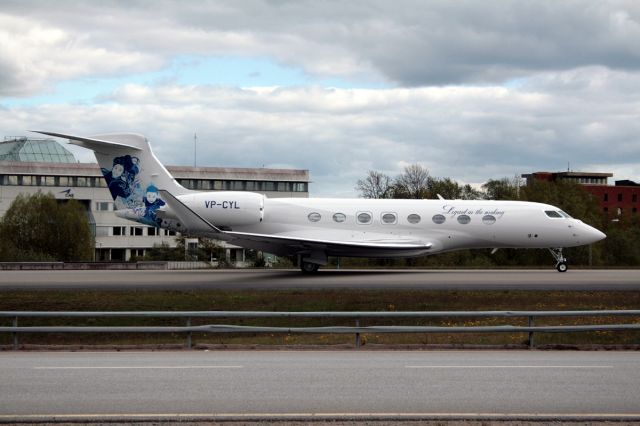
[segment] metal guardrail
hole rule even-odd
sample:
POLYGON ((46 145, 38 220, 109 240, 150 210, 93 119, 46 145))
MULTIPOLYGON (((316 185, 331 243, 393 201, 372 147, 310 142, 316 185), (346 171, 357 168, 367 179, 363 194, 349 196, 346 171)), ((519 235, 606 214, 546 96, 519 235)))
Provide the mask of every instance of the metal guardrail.
POLYGON ((534 333, 539 332, 551 333, 603 331, 619 331, 640 330, 640 324, 621 324, 558 326, 534 326, 534 319, 541 317, 591 317, 614 316, 640 316, 640 310, 591 310, 587 311, 438 311, 432 312, 412 311, 306 312, 228 311, 111 311, 107 312, 75 311, 68 312, 46 311, 0 311, 0 318, 13 318, 13 326, 0 327, 0 332, 12 333, 14 350, 19 348, 18 334, 23 333, 187 333, 187 348, 192 348, 192 332, 223 333, 286 333, 355 334, 355 348, 361 347, 361 334, 370 333, 528 333, 528 347, 534 348, 534 333), (27 317, 32 318, 72 317, 95 318, 123 317, 186 318, 186 326, 18 326, 18 319, 27 317), (441 318, 444 317, 463 317, 485 318, 489 317, 528 318, 528 326, 501 325, 497 326, 360 326, 360 320, 364 318, 441 318), (348 318, 355 319, 355 326, 303 327, 269 327, 226 325, 191 325, 191 318, 348 318))

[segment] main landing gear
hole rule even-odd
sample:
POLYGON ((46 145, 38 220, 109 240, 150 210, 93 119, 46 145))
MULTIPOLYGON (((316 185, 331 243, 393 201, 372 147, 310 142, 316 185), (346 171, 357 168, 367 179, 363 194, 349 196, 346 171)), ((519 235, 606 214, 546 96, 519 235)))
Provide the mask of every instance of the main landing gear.
POLYGON ((319 268, 320 265, 313 263, 302 261, 300 263, 300 268, 303 274, 312 274, 317 272, 319 268))
POLYGON ((556 261, 556 269, 560 272, 566 272, 568 268, 567 263, 567 259, 563 256, 562 252, 563 248, 549 248, 549 250, 556 261))

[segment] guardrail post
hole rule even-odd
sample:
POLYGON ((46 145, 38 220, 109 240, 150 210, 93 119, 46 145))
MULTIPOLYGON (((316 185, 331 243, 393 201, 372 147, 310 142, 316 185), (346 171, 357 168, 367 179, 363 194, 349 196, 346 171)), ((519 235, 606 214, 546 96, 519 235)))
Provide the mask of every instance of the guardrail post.
MULTIPOLYGON (((17 332, 13 332, 12 334, 13 340, 13 350, 18 350, 19 348, 18 334, 17 332)), ((13 327, 18 327, 18 318, 17 316, 13 318, 13 327)))
MULTIPOLYGON (((533 331, 529 331, 528 336, 528 345, 529 349, 533 349, 534 347, 534 333, 533 331)), ((529 327, 533 327, 534 323, 534 320, 532 316, 528 316, 528 325, 529 327)))
MULTIPOLYGON (((361 341, 360 334, 359 332, 356 332, 355 337, 355 345, 356 349, 359 349, 361 345, 361 341)), ((360 326, 360 324, 359 319, 356 319, 356 327, 359 328, 360 326)))
MULTIPOLYGON (((189 331, 187 333, 187 349, 192 349, 192 333, 193 332, 189 331)), ((189 327, 191 326, 191 317, 187 317, 186 326, 189 327)))

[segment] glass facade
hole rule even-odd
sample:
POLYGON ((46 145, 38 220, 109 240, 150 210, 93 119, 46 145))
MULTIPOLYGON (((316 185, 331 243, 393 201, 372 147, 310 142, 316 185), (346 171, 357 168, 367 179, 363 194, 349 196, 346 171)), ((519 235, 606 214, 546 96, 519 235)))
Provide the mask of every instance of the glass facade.
POLYGON ((18 137, 14 138, 5 138, 5 142, 0 142, 0 161, 38 162, 55 163, 76 163, 76 160, 71 152, 55 141, 51 139, 29 139, 25 137, 18 137))

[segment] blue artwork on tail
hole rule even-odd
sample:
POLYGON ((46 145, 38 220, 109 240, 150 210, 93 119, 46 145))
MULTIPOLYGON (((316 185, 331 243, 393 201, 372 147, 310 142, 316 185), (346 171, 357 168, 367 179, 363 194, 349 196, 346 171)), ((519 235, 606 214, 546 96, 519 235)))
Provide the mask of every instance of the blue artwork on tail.
POLYGON ((158 189, 152 184, 147 187, 146 194, 144 198, 145 209, 144 218, 149 222, 155 226, 160 226, 162 220, 156 217, 156 213, 158 209, 166 204, 159 196, 158 189))
POLYGON ((161 223, 161 219, 157 218, 156 213, 159 208, 166 204, 159 196, 157 187, 151 183, 143 190, 143 183, 140 178, 140 174, 142 167, 139 159, 130 155, 125 155, 114 158, 111 170, 103 168, 101 170, 114 201, 116 210, 126 210, 126 217, 151 226, 158 227, 161 223))

